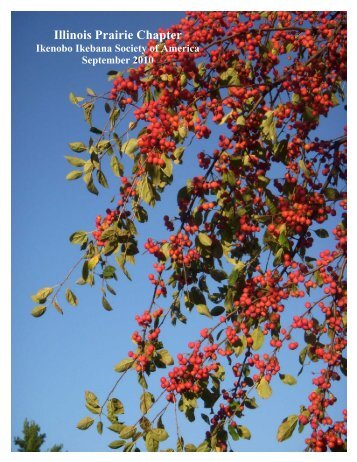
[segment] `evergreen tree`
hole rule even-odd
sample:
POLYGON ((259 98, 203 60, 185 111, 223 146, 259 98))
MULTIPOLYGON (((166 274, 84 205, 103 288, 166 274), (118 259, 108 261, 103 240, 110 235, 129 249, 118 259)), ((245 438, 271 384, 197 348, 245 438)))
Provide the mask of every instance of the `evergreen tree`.
MULTIPOLYGON (((41 447, 44 443, 46 438, 46 433, 40 433, 40 426, 33 421, 30 422, 26 419, 25 419, 22 432, 24 437, 14 437, 14 444, 19 447, 18 452, 41 452, 41 447)), ((64 446, 62 444, 57 444, 48 450, 51 452, 60 452, 64 446)))

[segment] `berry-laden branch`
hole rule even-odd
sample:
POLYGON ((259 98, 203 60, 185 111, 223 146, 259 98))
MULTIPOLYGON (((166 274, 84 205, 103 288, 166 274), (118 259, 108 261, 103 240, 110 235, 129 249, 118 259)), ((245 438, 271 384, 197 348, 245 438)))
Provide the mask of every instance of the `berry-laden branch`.
MULTIPOLYGON (((114 369, 121 375, 101 405, 95 393, 85 392, 86 408, 98 418, 97 431, 102 434, 104 416, 119 439, 109 444, 111 449, 159 451, 164 442, 167 451, 222 451, 239 448, 240 439, 250 439, 254 431, 244 425, 245 413, 256 408, 259 400, 271 397, 277 376, 285 385, 295 385, 297 378, 284 371, 284 355, 290 358, 301 344, 298 359, 299 376, 309 368, 316 388, 307 396, 310 404, 287 416, 276 430, 279 443, 291 437, 298 426, 300 432, 311 430, 305 439, 307 451, 346 451, 346 411, 341 421, 335 421, 329 409, 339 401, 333 384, 346 374, 347 287, 346 282, 347 246, 346 211, 346 133, 332 139, 321 134, 328 132, 330 118, 342 113, 346 75, 346 15, 342 12, 192 12, 168 30, 180 35, 180 40, 150 41, 142 64, 125 72, 109 71, 113 89, 101 96, 88 88, 86 99, 71 94, 70 100, 82 109, 95 141, 70 143, 70 148, 82 157, 66 156, 68 163, 79 168, 66 175, 70 181, 81 177, 90 193, 99 194, 98 185, 109 188, 107 169, 111 170, 120 193, 115 206, 95 218, 95 231, 75 231, 69 240, 81 246, 81 258, 59 285, 42 289, 32 298, 38 305, 31 314, 38 317, 45 313, 47 298, 61 313, 57 299, 80 262, 84 262, 78 284, 93 286, 96 278, 102 280, 102 306, 110 312, 108 294, 117 295, 111 284, 119 270, 131 280, 126 264, 141 263, 137 224, 144 230, 149 217, 148 206, 155 208, 173 182, 177 164, 186 163, 192 172, 177 193, 177 211, 163 217, 164 230, 154 227, 155 236, 144 235, 144 248, 155 260, 149 279, 154 291, 143 313, 134 315, 139 328, 130 336, 136 347, 114 369), (205 321, 198 339, 188 343, 188 353, 180 348, 176 362, 164 343, 165 333, 180 321, 189 330, 193 310, 205 321), (124 422, 124 404, 115 397, 128 374, 136 374, 139 384, 138 415, 133 424, 124 422), (179 426, 178 410, 190 422, 195 421, 198 411, 208 409, 212 415, 201 412, 202 424, 207 426, 199 442, 185 443, 185 429, 179 426), (102 130, 93 125, 94 112, 103 101, 106 118, 102 130), (162 422, 170 412, 175 425, 176 445, 162 422), (153 409, 165 395, 167 400, 152 418, 153 409), (170 367, 169 371, 159 378, 159 370, 170 367), (197 167, 191 158, 197 148, 197 167)), ((94 417, 86 417, 77 424, 82 431, 94 424, 94 417)), ((65 295, 68 303, 77 305, 77 297, 68 286, 65 295)))

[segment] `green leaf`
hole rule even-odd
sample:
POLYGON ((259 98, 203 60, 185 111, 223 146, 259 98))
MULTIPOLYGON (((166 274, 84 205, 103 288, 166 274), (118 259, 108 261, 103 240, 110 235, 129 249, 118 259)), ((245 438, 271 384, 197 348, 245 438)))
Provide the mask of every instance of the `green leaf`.
POLYGON ((105 310, 110 311, 112 310, 112 308, 109 302, 108 301, 104 295, 102 298, 102 304, 105 310))
POLYGON ((119 449, 121 447, 125 445, 125 441, 123 440, 115 440, 109 444, 109 448, 114 449, 119 449))
POLYGON ((94 184, 93 180, 92 173, 93 172, 89 171, 83 176, 83 179, 86 185, 88 191, 92 193, 93 194, 98 195, 98 191, 94 184))
POLYGON ((99 184, 101 184, 104 188, 108 188, 108 183, 104 173, 100 170, 97 170, 97 177, 99 184))
POLYGON ((228 112, 221 120, 220 119, 219 125, 222 125, 226 123, 228 119, 232 117, 232 115, 233 111, 228 112))
POLYGON ((180 164, 182 163, 182 159, 185 149, 185 147, 177 147, 172 154, 175 160, 174 161, 175 164, 180 164))
POLYGON ((285 224, 284 226, 280 231, 280 233, 278 239, 279 244, 284 248, 289 249, 289 243, 286 232, 286 229, 285 224))
POLYGON ((86 403, 85 405, 87 409, 91 412, 95 414, 100 414, 101 412, 101 407, 99 405, 95 406, 89 405, 91 404, 86 403))
POLYGON ((51 287, 47 287, 39 290, 36 294, 31 297, 34 302, 42 304, 45 303, 49 295, 53 292, 53 288, 51 287))
POLYGON ((99 253, 95 255, 88 260, 88 269, 91 270, 97 265, 100 259, 100 255, 99 253))
POLYGON ((236 120, 236 125, 245 126, 246 123, 245 118, 242 114, 241 116, 238 116, 236 120))
POLYGON ((86 88, 87 94, 90 96, 96 96, 95 92, 90 88, 86 88))
POLYGON ((85 430, 87 429, 93 424, 94 420, 93 418, 89 417, 85 417, 78 422, 77 427, 77 428, 81 430, 85 430))
POLYGON ((136 427, 133 425, 129 426, 124 426, 121 430, 119 434, 120 437, 124 439, 128 439, 132 437, 135 433, 136 431, 136 427))
POLYGON ((88 262, 89 261, 85 260, 82 267, 82 277, 83 281, 87 281, 89 275, 88 262))
POLYGON ((76 157, 69 156, 65 156, 65 159, 72 165, 77 167, 81 167, 84 166, 86 161, 83 159, 76 157))
POLYGON ((220 282, 226 279, 227 279, 227 274, 225 271, 216 269, 212 269, 210 272, 211 277, 215 280, 215 281, 220 282))
POLYGON ((118 159, 114 154, 111 158, 110 165, 113 172, 117 177, 122 177, 124 173, 124 169, 122 164, 121 164, 118 159))
POLYGON ((276 125, 274 119, 274 112, 272 111, 266 111, 266 116, 261 125, 263 134, 264 134, 267 139, 273 141, 271 142, 275 143, 277 139, 276 130, 276 125))
POLYGON ((100 414, 101 410, 101 408, 98 402, 98 398, 97 397, 93 392, 87 391, 85 393, 86 406, 89 411, 95 414, 100 414))
POLYGON ((339 200, 340 196, 339 192, 336 189, 328 187, 324 191, 325 196, 330 200, 335 201, 339 200))
POLYGON ((194 444, 188 443, 187 445, 186 443, 184 450, 185 448, 185 452, 196 452, 197 450, 196 446, 194 444))
POLYGON ((315 282, 316 282, 319 287, 323 287, 321 286, 325 283, 324 282, 322 278, 321 274, 319 270, 316 270, 313 274, 315 282))
POLYGON ((225 368, 220 364, 214 374, 220 381, 224 381, 225 379, 225 368))
MULTIPOLYGON (((130 281, 132 280, 130 275, 126 268, 125 267, 123 262, 121 261, 120 260, 120 256, 119 259, 116 255, 116 260, 118 263, 123 272, 123 273, 130 281)), ((121 258, 123 255, 124 254, 121 254, 121 258)), ((127 259, 128 261, 128 258, 127 259)))
POLYGON ((325 238, 329 237, 329 234, 327 230, 323 229, 316 229, 318 230, 313 230, 317 236, 321 238, 325 238))
POLYGON ((292 97, 292 101, 293 105, 295 105, 299 104, 301 100, 300 101, 300 96, 297 94, 293 94, 292 97))
POLYGON ((305 163, 303 159, 300 159, 299 164, 300 169, 301 169, 304 174, 306 178, 310 178, 310 172, 305 163))
POLYGON ((212 239, 206 234, 201 232, 198 235, 198 240, 202 246, 207 247, 211 247, 212 243, 212 239))
POLYGON ((239 434, 237 428, 232 426, 233 425, 229 425, 228 427, 228 431, 233 440, 235 441, 239 440, 239 434))
POLYGON ((210 448, 209 443, 207 440, 205 440, 198 446, 196 452, 210 452, 210 448))
POLYGON ((292 376, 288 374, 279 374, 279 376, 282 382, 289 385, 295 385, 297 382, 297 380, 292 376))
MULTIPOLYGON (((123 423, 113 423, 107 428, 110 430, 114 432, 119 434, 124 425, 123 423)), ((109 413, 114 414, 113 412, 109 411, 108 411, 109 413)))
MULTIPOLYGON (((110 124, 111 130, 113 130, 115 126, 117 120, 120 114, 120 109, 114 107, 110 115, 110 124)), ((110 113, 110 105, 108 109, 107 107, 107 111, 109 109, 108 113, 109 111, 110 113)))
POLYGON ((131 157, 136 150, 137 150, 138 146, 137 139, 131 138, 133 139, 130 139, 122 145, 122 152, 123 152, 131 157))
POLYGON ((171 178, 173 170, 173 164, 171 160, 165 157, 165 165, 162 169, 162 170, 167 177, 170 178, 171 178))
POLYGON ((187 83, 187 75, 184 73, 183 72, 180 76, 180 83, 182 87, 185 87, 187 83))
POLYGON ((236 69, 232 67, 227 69, 220 74, 220 79, 224 85, 229 87, 232 86, 236 86, 240 85, 240 81, 238 73, 236 69))
POLYGON ((80 102, 84 100, 84 98, 79 96, 75 96, 73 92, 70 92, 69 97, 69 99, 72 104, 76 104, 76 105, 80 102))
POLYGON ((298 422, 298 415, 293 414, 284 419, 280 425, 278 429, 277 435, 277 439, 280 443, 281 442, 291 437, 295 429, 298 422))
POLYGON ((193 286, 190 291, 190 300, 196 305, 203 304, 205 305, 206 304, 206 300, 204 295, 203 293, 198 287, 194 286, 193 286))
POLYGON ((303 114, 303 118, 304 120, 309 122, 313 121, 316 122, 319 120, 319 116, 318 115, 314 115, 313 112, 314 112, 312 108, 308 106, 305 106, 303 114))
POLYGON ((137 188, 137 190, 140 197, 143 200, 147 203, 152 206, 155 204, 155 196, 154 191, 152 185, 147 176, 146 176, 138 183, 137 188))
POLYGON ((237 357, 247 350, 247 339, 245 335, 239 337, 239 340, 237 346, 234 347, 234 350, 237 357))
POLYGON ((87 242, 88 240, 87 233, 84 231, 78 231, 71 234, 71 235, 69 239, 71 243, 75 244, 79 244, 81 245, 87 242))
POLYGON ((252 349, 255 351, 259 350, 262 346, 264 342, 264 335, 260 327, 256 327, 258 328, 254 329, 251 335, 253 342, 252 349))
POLYGON ((301 365, 303 365, 307 355, 307 347, 305 347, 300 351, 299 356, 299 361, 301 365))
POLYGON ((87 123, 91 126, 92 124, 92 112, 94 108, 94 104, 89 102, 82 105, 84 112, 84 118, 87 123))
POLYGON ((246 426, 240 425, 238 427, 238 432, 240 437, 250 440, 251 438, 251 433, 249 429, 246 426))
POLYGON ((32 315, 33 316, 37 318, 42 316, 46 311, 47 307, 43 305, 39 305, 34 308, 31 313, 32 315))
POLYGON ((215 306, 212 310, 211 308, 210 314, 213 316, 218 316, 224 313, 225 312, 225 308, 222 306, 215 306))
POLYGON ((103 431, 103 424, 100 420, 97 424, 97 430, 98 434, 100 434, 101 435, 103 431))
POLYGON ((266 177, 263 175, 258 175, 257 179, 260 187, 266 188, 266 186, 270 183, 270 179, 266 177))
POLYGON ((184 441, 182 437, 178 437, 177 442, 177 446, 176 444, 177 450, 176 448, 177 452, 183 452, 183 449, 184 441))
POLYGON ((236 268, 233 270, 229 276, 228 281, 228 282, 230 286, 234 286, 238 279, 242 271, 236 268))
POLYGON ((340 103, 338 98, 336 94, 337 93, 333 93, 332 95, 331 93, 331 102, 333 103, 333 107, 334 106, 340 105, 338 104, 340 103))
POLYGON ((146 435, 145 439, 145 443, 147 451, 152 452, 157 452, 159 447, 159 442, 156 438, 155 440, 152 430, 150 430, 146 435))
POLYGON ((146 414, 148 412, 155 401, 155 399, 153 395, 149 392, 145 392, 141 395, 140 402, 140 409, 142 413, 142 414, 146 414))
POLYGON ((63 315, 63 311, 59 304, 58 304, 56 300, 54 300, 53 299, 52 304, 57 311, 61 314, 63 315))
POLYGON ((186 138, 188 131, 188 130, 186 126, 187 125, 181 124, 178 129, 178 133, 180 137, 182 140, 186 138))
POLYGON ((259 396, 264 399, 268 399, 271 395, 272 393, 272 389, 270 385, 264 377, 263 377, 258 384, 256 388, 259 396))
MULTIPOLYGON (((101 240, 106 241, 114 241, 117 239, 118 235, 118 229, 115 227, 107 227, 101 234, 101 240)), ((113 273, 111 269, 109 276, 110 277, 112 277, 115 271, 113 273)))
POLYGON ((98 404, 98 399, 96 395, 92 392, 87 390, 86 392, 85 390, 85 399, 87 403, 93 406, 97 406, 98 404))
POLYGON ((166 430, 162 428, 156 428, 151 430, 152 436, 156 440, 161 442, 167 440, 169 436, 166 430))
POLYGON ((207 306, 208 305, 203 304, 199 304, 197 305, 196 306, 197 310, 199 314, 204 315, 210 318, 212 318, 212 316, 207 306))
MULTIPOLYGON (((141 223, 147 222, 148 220, 148 215, 147 211, 141 206, 139 205, 135 208, 134 212, 136 219, 141 223)), ((168 242, 167 244, 162 245, 161 252, 162 250, 162 249, 165 245, 169 246, 168 242)))
POLYGON ((206 414, 202 413, 201 412, 201 417, 209 426, 210 424, 210 420, 208 416, 206 414))
POLYGON ((146 432, 150 430, 151 428, 151 423, 149 419, 147 418, 148 417, 142 416, 139 422, 140 422, 140 427, 146 432))
POLYGON ((107 266, 106 266, 103 272, 103 278, 105 279, 109 279, 114 277, 116 270, 117 269, 114 266, 110 265, 107 266))
POLYGON ((95 133, 93 134, 103 135, 103 130, 99 129, 96 127, 92 126, 90 129, 90 132, 95 133))
POLYGON ((256 409, 258 406, 254 397, 253 398, 249 398, 247 396, 244 400, 244 405, 249 409, 256 409))
POLYGON ((130 358, 126 358, 124 359, 114 367, 114 370, 117 372, 123 372, 129 369, 130 369, 134 362, 134 360, 130 358))
POLYGON ((282 262, 282 258, 284 253, 284 249, 283 248, 279 248, 275 255, 274 262, 273 260, 273 265, 276 266, 280 265, 282 262))
MULTIPOLYGON (((283 139, 274 145, 273 149, 274 155, 277 159, 285 164, 287 164, 288 151, 288 141, 287 139, 283 139)), ((266 199, 267 204, 269 207, 270 210, 272 205, 270 198, 266 199)), ((270 191, 268 192, 267 190, 267 194, 271 195, 270 191)))
POLYGON ((78 300, 75 294, 68 288, 66 290, 66 300, 73 306, 77 306, 78 304, 78 300))
POLYGON ((135 442, 127 442, 124 447, 123 452, 132 452, 133 447, 134 449, 135 442))
POLYGON ((83 172, 78 170, 74 170, 70 172, 66 175, 66 180, 74 180, 78 179, 83 176, 83 172))
POLYGON ((69 143, 69 146, 72 151, 77 152, 82 152, 87 150, 87 147, 83 144, 85 143, 79 142, 71 142, 73 143, 69 143))
MULTIPOLYGON (((124 412, 124 408, 123 404, 120 400, 116 398, 113 398, 108 401, 107 406, 108 414, 113 414, 111 415, 119 414, 123 414, 124 412)), ((111 428, 115 426, 113 424, 110 428, 111 430, 119 432, 123 426, 124 425, 120 424, 122 426, 115 428, 117 429, 111 428)))
POLYGON ((158 358, 161 362, 167 366, 175 364, 174 363, 174 361, 172 357, 169 352, 165 349, 164 349, 157 351, 157 354, 158 358))
POLYGON ((106 152, 110 150, 111 150, 112 147, 110 141, 105 139, 101 140, 102 141, 97 142, 96 147, 97 151, 102 153, 103 152, 105 151, 106 152))

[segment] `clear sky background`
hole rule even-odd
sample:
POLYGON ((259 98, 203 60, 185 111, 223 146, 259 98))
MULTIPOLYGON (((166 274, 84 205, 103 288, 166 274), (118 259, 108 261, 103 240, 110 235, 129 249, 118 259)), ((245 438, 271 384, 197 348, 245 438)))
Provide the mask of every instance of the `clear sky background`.
MULTIPOLYGON (((43 286, 51 286, 62 280, 68 270, 79 257, 79 249, 68 242, 68 235, 79 229, 92 230, 97 213, 103 214, 113 193, 101 189, 99 198, 89 194, 81 181, 67 182, 63 179, 71 168, 63 156, 70 154, 67 142, 88 140, 89 133, 81 112, 68 101, 68 94, 72 91, 78 95, 84 94, 86 87, 92 87, 98 94, 111 88, 105 73, 112 68, 120 70, 119 66, 103 65, 94 68, 81 64, 79 54, 41 54, 34 52, 37 42, 54 46, 53 29, 67 29, 78 32, 100 29, 107 31, 149 29, 153 31, 176 23, 184 14, 179 12, 47 13, 13 13, 12 39, 12 285, 12 435, 20 434, 24 418, 35 420, 47 435, 46 448, 55 443, 62 443, 67 451, 106 451, 108 443, 117 437, 108 430, 99 437, 94 427, 84 432, 76 430, 76 422, 89 413, 84 406, 84 390, 89 389, 103 399, 118 377, 112 368, 132 347, 129 335, 136 329, 135 314, 144 311, 153 292, 147 278, 154 260, 145 255, 136 258, 141 263, 131 269, 132 283, 121 277, 115 287, 119 295, 110 300, 114 310, 108 313, 102 309, 99 287, 75 289, 80 305, 74 309, 63 302, 64 317, 51 308, 41 319, 34 319, 30 314, 33 305, 30 296, 43 286)), ((300 404, 307 404, 307 395, 312 388, 313 368, 307 368, 297 385, 290 387, 274 380, 273 395, 268 401, 259 400, 259 409, 247 412, 242 422, 253 432, 251 442, 241 441, 232 448, 245 451, 302 451, 307 431, 282 444, 275 442, 276 430, 283 418, 292 413, 298 413, 300 404)), ((176 179, 158 210, 152 211, 149 224, 141 228, 141 245, 145 236, 162 237, 162 215, 175 213, 176 192, 188 176, 193 176, 196 154, 203 144, 195 143, 187 151, 184 165, 176 168, 176 179)), ((162 334, 165 344, 173 353, 185 348, 186 341, 198 337, 199 315, 191 314, 188 327, 180 324, 162 334)), ((133 375, 124 381, 115 394, 126 406, 126 424, 134 423, 139 415, 138 400, 141 389, 133 375)), ((345 123, 345 112, 337 108, 330 119, 325 119, 319 134, 328 139, 339 136, 345 123)), ((197 413, 197 423, 187 425, 182 415, 180 421, 186 443, 202 440, 207 426, 199 416, 203 409, 197 413)), ((297 351, 284 354, 282 372, 296 375, 299 369, 297 351)), ((340 416, 346 401, 342 398, 332 415, 340 416)), ((338 383, 338 395, 344 397, 345 381, 338 383)), ((172 419, 163 418, 168 430, 174 431, 172 419)), ((290 306, 287 320, 292 317, 295 306, 290 306)), ((321 249, 329 247, 330 240, 326 238, 321 249)), ((157 382, 162 374, 156 374, 157 382)))

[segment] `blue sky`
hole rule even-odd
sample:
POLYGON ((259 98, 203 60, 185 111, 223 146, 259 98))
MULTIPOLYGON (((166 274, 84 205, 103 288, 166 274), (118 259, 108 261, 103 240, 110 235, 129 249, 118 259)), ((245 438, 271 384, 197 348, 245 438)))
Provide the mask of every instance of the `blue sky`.
MULTIPOLYGON (((88 140, 89 134, 80 111, 68 102, 69 91, 81 96, 88 86, 100 94, 110 88, 105 75, 112 65, 93 67, 82 65, 78 54, 42 54, 34 52, 37 43, 53 45, 53 29, 67 29, 77 32, 99 29, 135 31, 142 28, 154 31, 159 27, 168 27, 184 15, 179 12, 159 13, 97 12, 13 13, 12 38, 12 285, 12 435, 20 434, 24 418, 35 420, 47 434, 46 448, 59 441, 69 451, 106 451, 108 443, 116 438, 114 433, 107 431, 100 437, 93 428, 83 433, 75 428, 77 421, 89 413, 84 406, 84 390, 89 389, 103 399, 117 378, 112 368, 131 349, 130 334, 136 329, 135 314, 144 311, 153 290, 147 279, 153 261, 145 255, 140 256, 141 264, 132 268, 133 283, 121 278, 116 286, 118 297, 110 299, 114 310, 108 313, 102 309, 99 288, 75 288, 80 304, 75 308, 63 305, 66 314, 62 317, 51 309, 39 320, 30 316, 32 305, 30 297, 38 288, 53 285, 62 279, 79 256, 79 249, 68 242, 68 236, 77 229, 93 229, 95 216, 105 210, 112 193, 101 190, 99 198, 89 194, 81 181, 67 183, 64 179, 70 168, 63 157, 69 154, 68 142, 88 140)), ((259 409, 248 413, 242 422, 252 430, 251 442, 242 441, 237 448, 244 451, 301 451, 306 434, 298 435, 281 445, 275 441, 276 429, 283 418, 297 411, 311 389, 312 370, 308 368, 306 377, 302 376, 294 388, 276 382, 272 399, 260 403, 259 409)), ((162 215, 174 213, 176 192, 187 176, 192 176, 198 143, 191 146, 183 166, 178 167, 176 180, 158 209, 151 212, 147 235, 160 237, 162 215)), ((167 347, 174 352, 197 334, 199 327, 198 315, 192 314, 188 328, 181 324, 162 335, 167 347)), ((137 398, 141 391, 133 376, 114 394, 126 404, 127 423, 133 423, 139 414, 137 398)), ((321 135, 330 138, 340 135, 346 116, 339 108, 331 119, 325 120, 321 135)), ((186 424, 184 418, 180 418, 186 443, 196 441, 203 436, 205 425, 199 416, 195 425, 186 424)), ((299 368, 296 352, 289 352, 282 359, 284 372, 296 375, 299 368)), ((163 421, 172 431, 172 418, 163 421)), ((346 384, 342 381, 339 385, 342 396, 346 384)), ((336 406, 340 410, 346 403, 336 406)), ((145 231, 141 226, 142 237, 145 231)))

